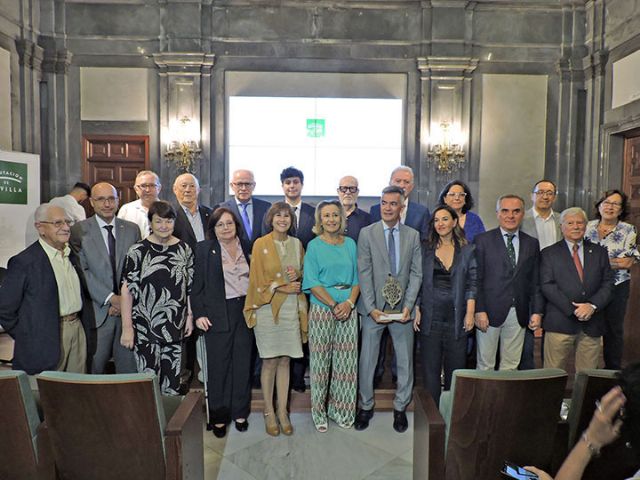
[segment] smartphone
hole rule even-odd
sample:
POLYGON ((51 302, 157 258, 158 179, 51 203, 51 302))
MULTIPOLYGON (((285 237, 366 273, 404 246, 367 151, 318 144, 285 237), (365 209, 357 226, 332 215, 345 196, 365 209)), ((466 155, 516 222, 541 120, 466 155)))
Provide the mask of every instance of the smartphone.
POLYGON ((501 473, 510 478, 521 480, 535 480, 539 478, 538 475, 510 462, 505 462, 501 473))

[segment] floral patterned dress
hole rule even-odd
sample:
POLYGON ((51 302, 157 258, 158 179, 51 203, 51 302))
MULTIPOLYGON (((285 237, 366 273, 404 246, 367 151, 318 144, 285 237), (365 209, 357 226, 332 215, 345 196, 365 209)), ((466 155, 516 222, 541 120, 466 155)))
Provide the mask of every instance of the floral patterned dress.
POLYGON ((180 377, 183 333, 186 320, 188 296, 190 292, 193 275, 193 254, 191 249, 186 243, 182 242, 167 246, 156 244, 146 239, 131 247, 126 257, 123 272, 123 278, 133 299, 132 319, 135 336, 134 349, 138 371, 156 373, 159 377, 162 394, 177 395, 180 384, 180 377))

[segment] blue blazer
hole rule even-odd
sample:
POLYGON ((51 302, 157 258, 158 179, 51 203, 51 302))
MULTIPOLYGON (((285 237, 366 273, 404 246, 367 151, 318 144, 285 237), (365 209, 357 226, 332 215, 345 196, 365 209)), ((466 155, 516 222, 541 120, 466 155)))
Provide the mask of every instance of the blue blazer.
MULTIPOLYGON (((14 351, 13 368, 17 370, 23 370, 31 376, 46 370, 56 370, 60 356, 60 326, 58 288, 52 266, 46 253, 37 240, 20 253, 9 260, 7 273, 0 289, 0 324, 15 341, 14 351)), ((79 260, 73 248, 69 258, 80 280, 83 306, 80 315, 87 342, 87 360, 89 364, 96 349, 96 332, 93 307, 79 260)))
MULTIPOLYGON (((226 297, 224 276, 222 264, 222 250, 216 238, 200 242, 195 246, 194 275, 190 298, 194 319, 205 316, 211 321, 212 325, 208 332, 216 333, 223 332, 229 332, 230 327, 226 307, 226 297)), ((241 239, 240 243, 246 260, 250 265, 250 250, 247 242, 241 239)))
POLYGON ((245 230, 241 215, 235 197, 232 197, 225 202, 220 204, 216 207, 225 207, 230 209, 238 220, 241 226, 241 232, 238 232, 239 238, 243 241, 248 242, 250 251, 256 239, 266 234, 264 222, 264 218, 272 204, 268 202, 252 196, 252 207, 253 211, 252 226, 252 234, 250 239, 245 230))
MULTIPOLYGON (((409 226, 420 232, 420 238, 422 239, 426 238, 429 220, 431 216, 428 208, 418 203, 409 201, 405 221, 404 223, 409 226)), ((381 220, 380 205, 379 203, 372 206, 370 210, 370 220, 372 224, 380 220, 381 220)))
POLYGON ((478 293, 476 305, 476 312, 486 312, 489 318, 489 325, 496 328, 503 324, 511 307, 515 305, 518 321, 522 327, 527 327, 530 315, 534 313, 544 314, 544 300, 540 288, 539 270, 540 256, 538 241, 521 231, 519 233, 519 250, 518 259, 515 269, 511 266, 500 228, 496 228, 478 235, 474 239, 476 250, 478 293))
POLYGON ((603 320, 602 310, 609 302, 612 294, 615 274, 610 267, 608 255, 606 248, 585 240, 583 245, 584 255, 583 267, 584 281, 580 281, 571 253, 564 239, 542 250, 541 274, 542 292, 547 300, 546 312, 543 321, 543 326, 546 331, 568 334, 576 334, 582 331, 587 335, 594 337, 601 336, 603 332, 603 320), (598 308, 589 321, 579 321, 573 314, 575 308, 571 302, 584 303, 591 303, 598 308))
MULTIPOLYGON (((477 268, 474 251, 476 246, 468 244, 456 249, 453 263, 450 270, 454 309, 455 334, 457 339, 471 332, 464 332, 464 319, 466 312, 466 301, 477 297, 477 268)), ((436 260, 434 249, 427 247, 423 244, 422 252, 423 278, 420 303, 421 315, 420 334, 429 336, 432 324, 434 303, 433 298, 434 294, 433 273, 436 260)))

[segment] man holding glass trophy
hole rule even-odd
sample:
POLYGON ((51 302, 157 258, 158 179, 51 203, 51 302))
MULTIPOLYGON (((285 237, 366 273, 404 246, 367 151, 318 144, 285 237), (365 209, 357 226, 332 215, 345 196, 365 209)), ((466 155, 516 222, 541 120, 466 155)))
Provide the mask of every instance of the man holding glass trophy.
POLYGON ((357 308, 362 316, 362 341, 359 368, 359 407, 354 426, 356 430, 366 430, 373 415, 374 401, 373 379, 379 351, 380 339, 384 330, 388 329, 396 352, 398 375, 397 387, 394 402, 394 429, 400 433, 406 431, 408 424, 405 410, 411 399, 413 383, 413 356, 414 334, 411 321, 416 300, 422 282, 421 250, 419 232, 399 222, 405 198, 403 188, 389 185, 383 190, 380 202, 381 220, 361 230, 358 242, 358 271, 361 290, 357 308))

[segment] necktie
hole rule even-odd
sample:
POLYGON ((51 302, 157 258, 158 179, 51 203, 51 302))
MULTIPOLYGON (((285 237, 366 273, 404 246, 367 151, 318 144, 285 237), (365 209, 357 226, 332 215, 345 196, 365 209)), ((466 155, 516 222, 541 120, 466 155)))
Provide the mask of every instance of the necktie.
POLYGON ((243 223, 244 228, 247 235, 248 239, 252 239, 252 229, 250 220, 247 211, 248 203, 241 203, 242 210, 241 215, 243 223))
POLYGON ((388 252, 389 260, 391 275, 395 276, 397 272, 396 271, 396 255, 395 240, 394 235, 395 227, 389 228, 388 247, 388 252))
POLYGON ((294 220, 293 218, 295 228, 297 229, 299 225, 298 216, 297 211, 298 213, 298 206, 294 207, 293 208, 294 216, 294 220))
POLYGON ((583 267, 578 253, 579 249, 579 247, 578 243, 574 243, 572 250, 573 254, 572 255, 575 266, 579 277, 581 282, 583 282, 583 275, 584 277, 583 267))
POLYGON ((515 235, 516 234, 508 233, 504 235, 507 237, 507 251, 508 255, 512 268, 516 268, 516 254, 515 249, 513 243, 513 239, 515 235))
POLYGON ((115 237, 113 234, 113 225, 107 225, 102 228, 107 229, 108 247, 109 258, 111 264, 113 284, 113 292, 117 294, 119 290, 118 289, 118 281, 116 273, 116 242, 115 237))

